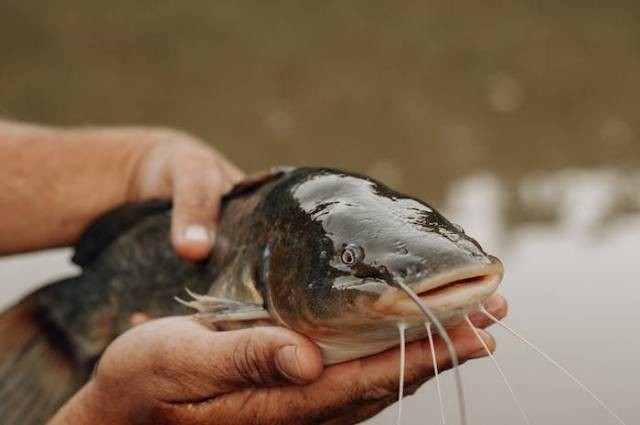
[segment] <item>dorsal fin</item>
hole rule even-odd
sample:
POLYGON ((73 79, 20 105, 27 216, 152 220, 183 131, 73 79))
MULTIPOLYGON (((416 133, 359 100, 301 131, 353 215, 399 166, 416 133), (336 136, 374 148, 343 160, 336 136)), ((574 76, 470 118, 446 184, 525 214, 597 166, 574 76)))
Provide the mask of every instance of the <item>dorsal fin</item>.
POLYGON ((267 170, 256 173, 246 177, 235 185, 224 197, 224 199, 232 198, 246 193, 256 189, 264 184, 289 172, 295 169, 295 167, 287 166, 275 166, 267 170))
POLYGON ((90 225, 84 232, 75 246, 75 252, 72 258, 73 262, 82 267, 88 266, 114 239, 144 219, 152 215, 165 211, 169 211, 171 207, 171 202, 166 200, 151 200, 142 202, 125 204, 112 210, 101 216, 90 225))

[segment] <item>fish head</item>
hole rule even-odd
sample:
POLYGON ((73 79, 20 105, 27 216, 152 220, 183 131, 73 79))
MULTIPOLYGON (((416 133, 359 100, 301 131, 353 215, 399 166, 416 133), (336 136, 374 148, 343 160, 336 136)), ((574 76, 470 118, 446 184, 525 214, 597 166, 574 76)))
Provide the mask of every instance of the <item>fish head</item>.
POLYGON ((424 333, 425 318, 418 307, 401 288, 401 283, 417 294, 445 326, 454 324, 479 307, 499 286, 504 271, 500 261, 484 252, 479 243, 467 235, 461 227, 449 221, 437 211, 422 201, 394 191, 380 183, 364 176, 324 169, 296 171, 277 192, 275 203, 290 206, 282 210, 284 215, 271 218, 276 235, 265 252, 269 270, 267 298, 272 314, 282 323, 311 337, 322 346, 331 348, 340 361, 355 354, 342 353, 336 346, 354 347, 354 340, 371 347, 363 350, 380 351, 397 343, 397 324, 405 323, 410 338, 415 339, 424 333))

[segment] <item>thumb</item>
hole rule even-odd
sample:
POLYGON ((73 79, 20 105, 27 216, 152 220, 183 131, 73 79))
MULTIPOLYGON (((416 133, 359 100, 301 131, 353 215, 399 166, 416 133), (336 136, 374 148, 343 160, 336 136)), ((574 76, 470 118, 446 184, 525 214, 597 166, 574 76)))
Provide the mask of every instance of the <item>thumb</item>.
POLYGON ((102 377, 102 381, 119 383, 124 380, 140 383, 148 394, 155 398, 177 402, 204 399, 250 387, 308 383, 318 378, 324 368, 319 348, 307 338, 288 329, 276 326, 268 326, 221 332, 213 331, 189 317, 169 317, 151 321, 133 328, 121 336, 108 348, 99 365, 97 375, 102 377))
POLYGON ((301 384, 308 383, 318 378, 323 368, 322 360, 318 347, 306 338, 287 329, 276 327, 261 327, 236 331, 219 333, 218 343, 225 346, 222 363, 228 365, 228 373, 219 381, 219 385, 224 385, 226 390, 232 390, 255 386, 270 386, 290 383, 301 384))

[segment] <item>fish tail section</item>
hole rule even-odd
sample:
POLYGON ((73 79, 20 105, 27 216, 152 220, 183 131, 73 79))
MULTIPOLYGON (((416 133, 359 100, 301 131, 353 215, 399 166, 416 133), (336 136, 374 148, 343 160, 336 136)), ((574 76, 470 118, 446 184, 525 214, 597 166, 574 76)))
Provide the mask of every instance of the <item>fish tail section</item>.
POLYGON ((0 314, 0 417, 3 425, 29 425, 44 424, 69 397, 81 387, 86 377, 86 368, 77 363, 70 348, 61 332, 52 323, 47 323, 46 316, 33 297, 27 297, 26 299, 0 314))

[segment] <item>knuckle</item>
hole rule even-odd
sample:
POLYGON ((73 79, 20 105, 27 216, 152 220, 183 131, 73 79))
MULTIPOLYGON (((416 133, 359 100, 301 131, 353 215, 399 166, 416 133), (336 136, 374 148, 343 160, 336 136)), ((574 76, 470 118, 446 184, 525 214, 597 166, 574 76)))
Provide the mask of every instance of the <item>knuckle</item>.
POLYGON ((260 385, 260 384, 271 383, 274 381, 273 367, 263 346, 247 338, 243 338, 235 347, 232 354, 232 360, 234 368, 234 372, 238 374, 241 378, 251 384, 260 385))

